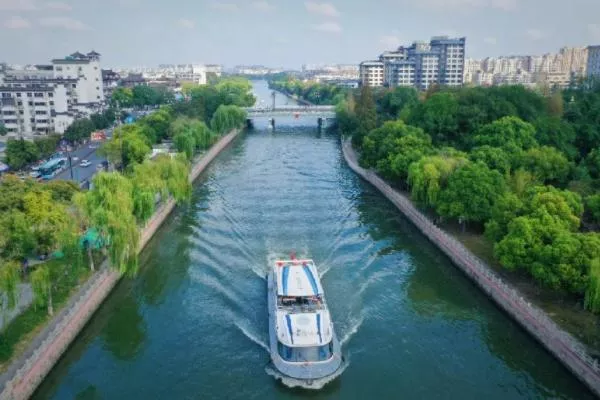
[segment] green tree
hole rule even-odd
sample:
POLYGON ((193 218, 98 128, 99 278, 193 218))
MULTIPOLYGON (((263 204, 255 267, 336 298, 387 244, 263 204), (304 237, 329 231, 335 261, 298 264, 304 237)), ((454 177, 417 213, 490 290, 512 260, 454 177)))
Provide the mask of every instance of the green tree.
POLYGON ((587 287, 585 294, 585 298, 584 303, 585 308, 595 313, 600 313, 600 258, 595 258, 590 262, 589 273, 589 279, 587 287))
POLYGON ((384 121, 398 119, 400 116, 404 109, 408 110, 418 104, 418 93, 414 88, 404 87, 396 87, 396 88, 388 90, 384 95, 378 105, 380 110, 381 116, 384 121))
POLYGON ((490 218, 492 208, 498 197, 505 192, 506 188, 503 176, 497 171, 489 169, 483 162, 477 163, 468 163, 458 168, 449 176, 447 186, 441 192, 436 209, 439 214, 443 216, 463 219, 464 221, 483 222, 490 218))
POLYGON ((133 106, 133 91, 129 88, 118 88, 113 91, 110 101, 112 107, 119 108, 129 108, 133 106))
POLYGON ((574 144, 576 139, 576 132, 571 124, 557 117, 542 117, 537 119, 534 123, 536 133, 535 134, 538 143, 541 145, 553 146, 564 154, 568 159, 573 160, 578 156, 578 151, 574 144))
POLYGON ((522 157, 521 164, 525 169, 531 171, 537 179, 544 183, 553 183, 560 184, 565 183, 571 169, 571 165, 565 156, 553 147, 543 146, 542 147, 529 149, 522 157))
POLYGON ((508 225, 517 217, 525 214, 526 210, 524 202, 516 195, 511 192, 505 192, 497 198, 491 210, 489 219, 485 224, 485 236, 495 242, 500 241, 508 232, 508 225))
POLYGON ((516 117, 505 117, 481 127, 473 138, 473 144, 476 146, 488 145, 494 147, 500 147, 504 149, 509 153, 515 153, 522 149, 526 150, 536 146, 535 134, 535 130, 534 126, 516 117))
POLYGON ((87 118, 83 118, 81 119, 77 119, 65 130, 64 137, 66 139, 73 143, 80 142, 85 139, 89 139, 91 133, 97 129, 91 119, 87 118))
POLYGON ((3 296, 0 296, 0 303, 1 309, 7 308, 8 309, 14 309, 14 308, 18 302, 19 294, 18 286, 20 282, 20 267, 18 263, 13 261, 0 262, 0 290, 3 296), (6 300, 6 304, 2 303, 6 300))
POLYGON ((469 154, 470 159, 475 162, 482 162, 487 165, 491 169, 496 170, 503 174, 506 174, 510 172, 512 167, 511 163, 512 159, 509 155, 503 148, 485 145, 473 148, 469 154))
POLYGON ((590 219, 596 224, 600 224, 600 193, 596 193, 596 194, 586 197, 585 202, 586 212, 590 215, 590 219))
POLYGON ((52 292, 53 292, 53 278, 51 275, 50 267, 43 265, 33 271, 30 276, 31 285, 37 305, 42 306, 47 306, 48 315, 52 316, 54 312, 52 292))
POLYGON ((352 137, 352 142, 354 146, 358 148, 362 145, 363 139, 370 131, 376 128, 377 122, 377 117, 376 106, 371 88, 365 85, 361 87, 360 94, 355 105, 355 111, 357 123, 357 127, 352 137))
POLYGON ((458 139, 458 121, 457 117, 458 109, 458 103, 453 93, 441 92, 433 94, 425 101, 414 108, 409 118, 409 122, 413 125, 421 127, 425 132, 432 136, 433 142, 437 144, 455 144, 458 139))
POLYGON ((98 152, 107 158, 111 164, 125 168, 134 163, 141 163, 152 150, 149 144, 148 138, 144 135, 143 128, 137 124, 128 124, 120 127, 114 131, 112 139, 104 143, 98 152))
POLYGON ((93 190, 75 195, 75 201, 91 227, 98 229, 102 236, 107 238, 109 242, 108 251, 111 265, 123 274, 134 275, 137 271, 137 253, 139 241, 139 233, 134 214, 133 187, 130 181, 119 173, 108 173, 102 172, 93 177, 93 190))
POLYGON ((418 161, 411 164, 408 171, 408 181, 411 188, 411 192, 412 196, 417 202, 434 207, 437 205, 439 194, 445 186, 450 176, 456 169, 469 161, 462 155, 456 154, 441 154, 423 157, 418 161))
POLYGON ((242 109, 234 105, 220 105, 214 114, 211 120, 211 128, 216 132, 222 135, 228 133, 233 129, 242 127, 246 120, 246 112, 242 109))
POLYGON ((34 143, 21 138, 17 140, 9 139, 6 144, 5 155, 7 164, 13 169, 19 170, 28 164, 38 160, 40 157, 40 152, 38 148, 34 143))
POLYGON ((0 123, 0 136, 6 136, 8 134, 8 130, 3 123, 0 123))
POLYGON ((16 260, 21 260, 28 256, 34 251, 36 244, 26 214, 18 210, 13 211, 0 214, 0 247, 2 256, 7 259, 16 260))

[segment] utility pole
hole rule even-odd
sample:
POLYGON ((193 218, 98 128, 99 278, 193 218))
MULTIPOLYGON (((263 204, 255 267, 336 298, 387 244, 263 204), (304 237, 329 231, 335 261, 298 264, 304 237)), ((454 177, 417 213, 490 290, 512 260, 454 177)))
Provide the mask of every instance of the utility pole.
POLYGON ((273 90, 271 95, 272 97, 272 110, 275 110, 276 96, 276 92, 274 91, 273 90))

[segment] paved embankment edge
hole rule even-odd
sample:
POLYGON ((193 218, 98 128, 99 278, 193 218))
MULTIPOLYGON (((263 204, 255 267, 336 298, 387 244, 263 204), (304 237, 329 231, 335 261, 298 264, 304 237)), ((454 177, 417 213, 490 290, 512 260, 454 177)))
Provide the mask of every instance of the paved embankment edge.
MULTIPOLYGON (((106 262, 97 272, 93 274, 69 300, 67 304, 34 339, 23 355, 12 363, 6 372, 0 376, 0 400, 19 400, 29 398, 44 379, 116 285, 121 278, 120 274, 109 268, 106 262)), ((209 164, 236 138, 240 131, 236 129, 223 137, 193 163, 189 176, 190 182, 196 180, 209 164)), ((176 205, 174 199, 170 199, 159 207, 153 216, 141 231, 139 251, 143 249, 167 218, 176 205)))
POLYGON ((453 237, 438 227, 420 212, 409 199, 393 189, 375 173, 359 166, 357 155, 349 140, 342 140, 342 152, 347 163, 353 171, 376 188, 389 200, 434 244, 444 253, 501 308, 535 338, 552 354, 578 378, 590 388, 600 398, 600 367, 597 361, 588 354, 584 346, 576 339, 566 332, 550 319, 544 311, 533 305, 520 293, 507 282, 502 279, 488 266, 453 237))

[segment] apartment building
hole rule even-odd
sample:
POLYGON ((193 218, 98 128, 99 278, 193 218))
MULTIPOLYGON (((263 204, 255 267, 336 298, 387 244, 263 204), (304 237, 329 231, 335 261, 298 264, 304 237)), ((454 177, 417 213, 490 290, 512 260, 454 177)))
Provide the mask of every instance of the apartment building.
MULTIPOLYGON (((445 36, 434 37, 428 42, 414 42, 410 47, 400 47, 394 51, 387 51, 381 54, 378 60, 379 64, 374 65, 374 61, 366 62, 361 64, 361 83, 370 84, 369 79, 363 79, 363 76, 372 77, 366 74, 370 68, 375 73, 377 68, 383 64, 383 85, 392 87, 397 86, 414 86, 421 90, 425 90, 434 84, 450 86, 461 86, 464 82, 465 60, 465 50, 466 38, 449 38, 445 36)), ((372 80, 374 86, 379 86, 377 80, 372 80)))
POLYGON ((381 61, 365 61, 359 64, 359 78, 361 85, 365 86, 376 87, 382 87, 384 84, 384 63, 381 61))
POLYGON ((587 67, 587 77, 592 77, 593 76, 600 79, 600 45, 596 45, 594 46, 590 46, 587 48, 588 52, 587 67))
POLYGON ((99 63, 100 55, 92 51, 86 55, 76 52, 64 58, 52 60, 52 64, 31 66, 21 69, 4 69, 0 76, 0 121, 5 125, 9 137, 30 137, 52 133, 63 133, 75 118, 87 116, 100 110, 104 103, 104 95, 101 69, 99 63))

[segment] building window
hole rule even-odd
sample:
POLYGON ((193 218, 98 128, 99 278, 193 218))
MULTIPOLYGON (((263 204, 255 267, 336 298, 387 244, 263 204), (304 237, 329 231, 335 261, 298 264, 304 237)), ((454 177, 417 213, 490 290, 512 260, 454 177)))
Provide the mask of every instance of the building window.
POLYGON ((52 102, 51 100, 49 103, 50 106, 53 106, 54 104, 53 100, 52 102))
POLYGON ((32 93, 28 92, 27 95, 27 97, 32 97, 32 93))
POLYGON ((43 93, 36 92, 34 95, 34 97, 40 98, 43 97, 43 93))
POLYGON ((48 95, 49 97, 53 97, 53 93, 49 93, 48 95))
POLYGON ((31 101, 29 101, 28 104, 29 106, 33 106, 33 102, 31 101))
POLYGON ((16 96, 19 97, 21 97, 22 93, 18 92, 17 92, 16 96))
POLYGON ((61 71, 64 69, 62 67, 58 66, 54 69, 57 71, 61 71))

